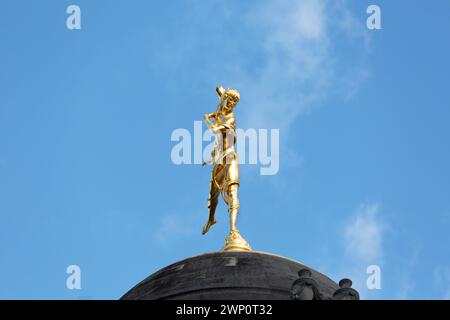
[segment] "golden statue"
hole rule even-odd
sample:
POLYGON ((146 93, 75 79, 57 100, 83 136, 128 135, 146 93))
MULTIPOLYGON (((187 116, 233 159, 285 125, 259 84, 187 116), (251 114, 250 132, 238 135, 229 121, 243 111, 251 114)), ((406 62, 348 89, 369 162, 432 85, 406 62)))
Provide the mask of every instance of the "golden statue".
POLYGON ((230 220, 230 233, 226 238, 223 250, 240 250, 251 251, 250 246, 244 238, 240 235, 236 225, 237 218, 240 205, 238 197, 239 177, 238 156, 235 150, 236 136, 236 124, 233 109, 240 100, 240 95, 238 91, 234 89, 225 89, 221 86, 216 88, 220 101, 216 111, 205 115, 204 119, 208 127, 216 136, 216 141, 215 146, 211 154, 211 159, 203 162, 203 166, 208 163, 213 163, 213 168, 211 173, 210 188, 208 203, 209 215, 208 220, 202 231, 202 234, 207 233, 211 226, 216 223, 215 214, 220 195, 221 194, 228 207, 228 212, 230 220))

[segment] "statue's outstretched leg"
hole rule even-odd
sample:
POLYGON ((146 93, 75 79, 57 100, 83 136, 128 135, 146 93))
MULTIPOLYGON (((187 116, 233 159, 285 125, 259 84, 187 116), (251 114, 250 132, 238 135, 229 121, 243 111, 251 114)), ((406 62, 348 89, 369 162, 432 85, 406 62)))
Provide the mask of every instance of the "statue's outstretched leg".
POLYGON ((216 166, 212 171, 211 175, 210 186, 210 191, 208 201, 208 207, 209 213, 208 220, 202 230, 202 234, 207 233, 212 225, 216 224, 215 214, 221 190, 218 187, 215 181, 219 181, 223 180, 223 172, 220 170, 215 170, 216 166))

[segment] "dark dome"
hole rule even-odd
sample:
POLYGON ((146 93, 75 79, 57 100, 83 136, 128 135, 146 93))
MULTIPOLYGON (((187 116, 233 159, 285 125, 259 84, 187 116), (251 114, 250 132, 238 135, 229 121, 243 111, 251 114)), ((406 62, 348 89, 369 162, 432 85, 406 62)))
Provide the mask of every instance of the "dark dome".
POLYGON ((309 276, 316 285, 318 290, 323 298, 331 297, 340 288, 336 283, 324 275, 298 262, 279 256, 262 252, 225 251, 205 254, 185 259, 168 266, 151 275, 137 285, 124 295, 121 299, 128 300, 163 299, 229 300, 238 299, 290 299, 293 282, 299 279, 299 271, 306 269, 310 271, 309 276))

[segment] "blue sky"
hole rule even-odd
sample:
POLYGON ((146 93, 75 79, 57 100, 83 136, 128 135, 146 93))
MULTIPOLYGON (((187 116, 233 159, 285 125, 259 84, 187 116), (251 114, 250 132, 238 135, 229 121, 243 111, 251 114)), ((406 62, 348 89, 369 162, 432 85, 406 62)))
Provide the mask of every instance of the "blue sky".
POLYGON ((260 176, 258 165, 241 165, 239 228, 254 249, 279 254, 301 261, 337 280, 349 276, 365 299, 429 298, 450 299, 450 150, 449 146, 450 128, 450 3, 446 1, 296 1, 276 3, 267 1, 51 1, 6 1, 0 9, 0 298, 116 299, 149 274, 179 259, 220 249, 229 226, 225 205, 218 207, 218 222, 205 237, 199 233, 207 217, 206 203, 210 169, 196 165, 175 165, 171 160, 171 133, 177 128, 193 129, 193 122, 217 107, 216 84, 238 88, 242 98, 235 112, 240 128, 276 128, 280 130, 280 170, 276 175, 260 176), (81 7, 81 30, 66 29, 66 9, 71 3, 81 7), (66 289, 66 267, 74 264, 81 267, 81 290, 66 289), (366 29, 367 5, 380 5, 382 30, 366 29), (381 267, 381 290, 368 290, 365 286, 369 264, 381 267))

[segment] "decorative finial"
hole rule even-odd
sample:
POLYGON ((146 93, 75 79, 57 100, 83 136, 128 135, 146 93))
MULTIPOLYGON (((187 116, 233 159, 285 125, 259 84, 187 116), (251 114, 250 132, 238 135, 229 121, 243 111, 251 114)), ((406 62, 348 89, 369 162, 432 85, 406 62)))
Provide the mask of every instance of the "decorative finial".
POLYGON ((340 288, 334 293, 333 298, 335 300, 359 300, 360 298, 359 294, 355 289, 351 288, 353 282, 349 279, 345 278, 339 281, 339 286, 340 288))
POLYGON ((295 280, 292 286, 291 291, 291 299, 296 300, 321 300, 322 296, 319 291, 317 283, 312 277, 312 272, 308 269, 304 268, 299 270, 298 274, 300 279, 295 280))

